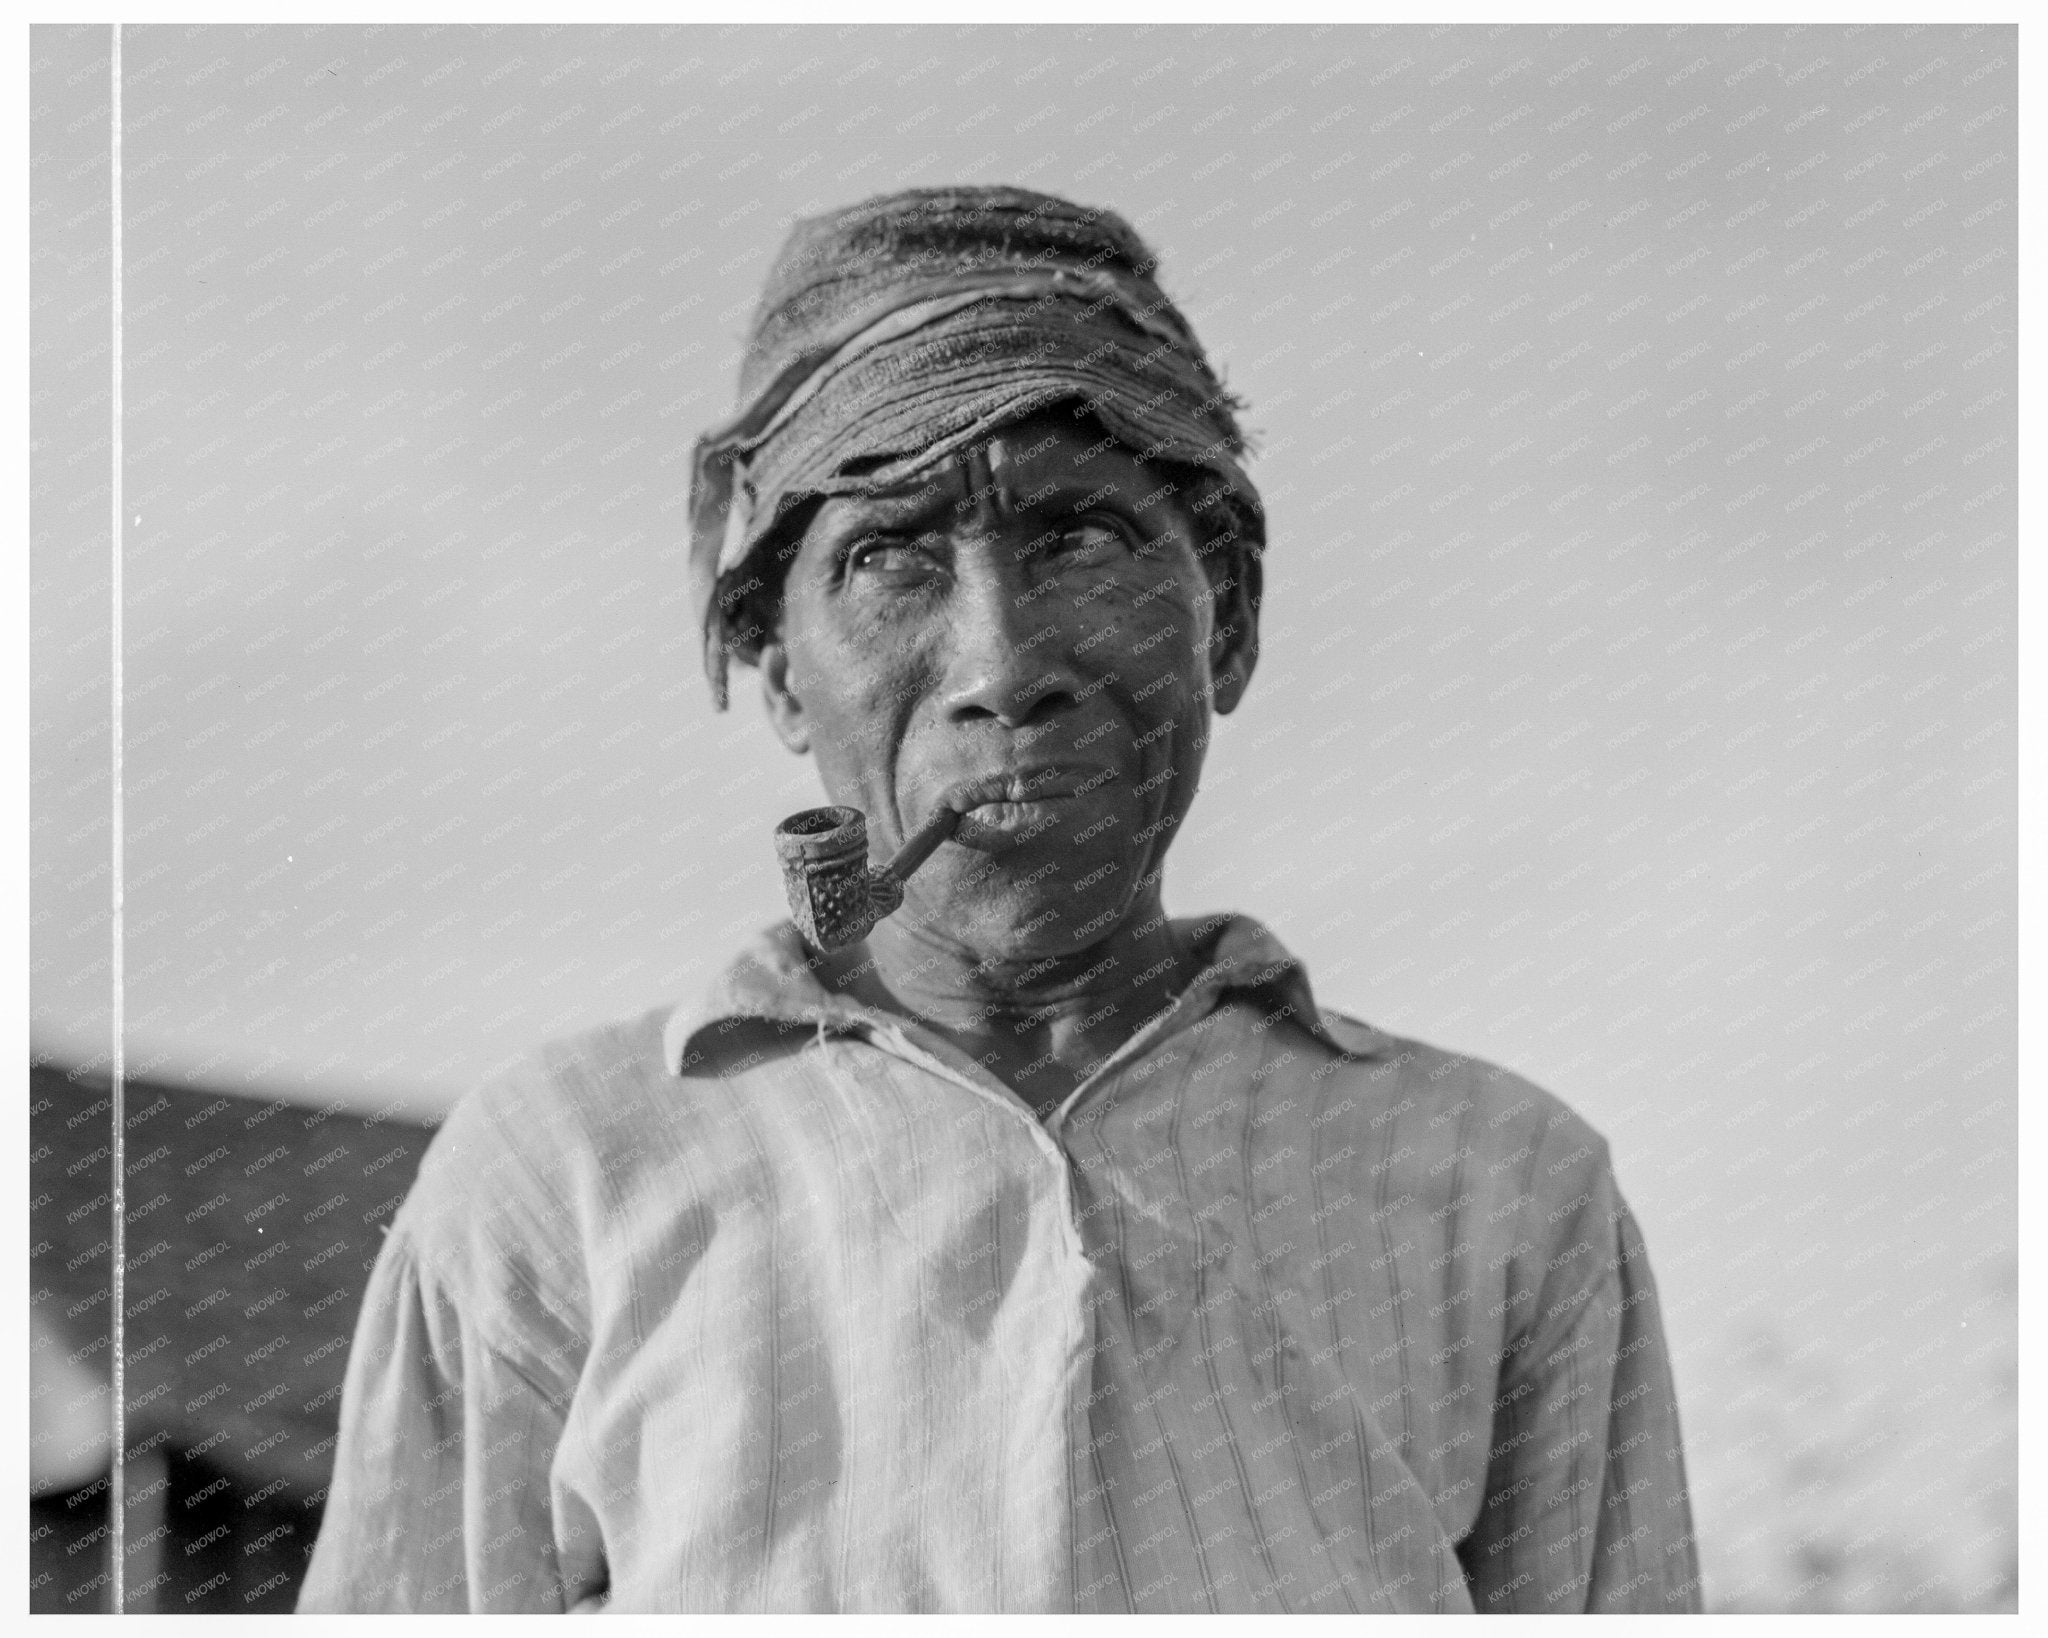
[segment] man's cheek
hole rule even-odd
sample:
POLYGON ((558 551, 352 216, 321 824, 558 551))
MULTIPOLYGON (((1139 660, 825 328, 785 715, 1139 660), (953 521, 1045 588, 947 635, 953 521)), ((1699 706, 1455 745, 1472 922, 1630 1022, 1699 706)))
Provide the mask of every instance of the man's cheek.
POLYGON ((914 699, 919 691, 917 684, 861 664, 859 657, 848 656, 832 694, 834 725, 842 742, 870 755, 891 742, 901 730, 905 701, 914 699))
POLYGON ((1159 666, 1150 676, 1135 672, 1130 697, 1135 751, 1149 764, 1172 752, 1187 725, 1199 717, 1200 699, 1185 666, 1159 666))

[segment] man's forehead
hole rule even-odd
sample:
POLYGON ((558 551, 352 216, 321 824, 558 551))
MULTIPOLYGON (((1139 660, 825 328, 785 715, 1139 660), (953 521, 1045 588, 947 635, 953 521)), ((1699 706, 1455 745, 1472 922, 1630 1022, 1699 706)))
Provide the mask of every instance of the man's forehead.
POLYGON ((860 491, 858 499, 898 512, 938 507, 971 508, 991 489, 1013 504, 1021 499, 1037 504, 1072 491, 1090 492, 1112 483, 1118 491, 1156 488, 1159 481, 1140 458, 1094 422, 1055 413, 1034 415, 994 430, 984 439, 957 451, 935 468, 894 484, 860 491))
POLYGON ((1074 453, 1100 442, 1100 428, 1095 422, 1062 413, 1042 411, 994 430, 985 442, 977 446, 994 470, 1032 462, 1056 451, 1074 453))

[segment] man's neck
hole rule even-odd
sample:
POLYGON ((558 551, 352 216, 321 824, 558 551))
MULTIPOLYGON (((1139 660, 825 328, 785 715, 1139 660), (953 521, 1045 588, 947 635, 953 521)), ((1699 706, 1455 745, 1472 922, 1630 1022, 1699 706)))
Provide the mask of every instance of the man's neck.
POLYGON ((1106 1058, 1185 989, 1194 976, 1194 953, 1163 915, 1155 893, 1134 908, 1107 937, 1080 953, 1034 960, 996 960, 901 915, 879 924, 866 939, 820 973, 832 987, 860 1001, 917 1019, 975 1058, 1043 1115, 1048 1114, 1106 1058))

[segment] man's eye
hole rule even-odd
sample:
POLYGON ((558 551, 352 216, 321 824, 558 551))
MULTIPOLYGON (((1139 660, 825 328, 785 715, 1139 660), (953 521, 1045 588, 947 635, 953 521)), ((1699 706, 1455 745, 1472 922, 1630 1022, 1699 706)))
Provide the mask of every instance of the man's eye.
POLYGON ((884 537, 870 537, 855 542, 847 549, 846 562, 849 572, 878 574, 889 577, 917 576, 926 572, 931 566, 929 556, 911 541, 884 537))
POLYGON ((1130 543, 1124 532, 1109 522, 1095 519, 1085 519, 1062 530, 1059 541, 1059 549, 1063 555, 1088 560, 1120 554, 1128 549, 1130 543))

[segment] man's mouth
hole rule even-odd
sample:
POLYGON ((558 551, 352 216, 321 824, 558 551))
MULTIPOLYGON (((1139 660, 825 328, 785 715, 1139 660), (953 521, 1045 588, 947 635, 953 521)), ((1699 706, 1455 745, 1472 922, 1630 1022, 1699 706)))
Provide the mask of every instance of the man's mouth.
POLYGON ((960 812, 964 817, 954 839, 970 846, 976 841, 1017 840, 1042 832, 1058 822, 1066 805, 1111 781, 1114 770, 1068 764, 1055 764, 994 774, 959 782, 943 791, 939 805, 960 812))
POLYGON ((1011 806, 1069 797, 1103 782, 1101 770, 1067 764, 1050 764, 1008 771, 957 782, 943 790, 939 805, 964 813, 986 806, 1011 806))

